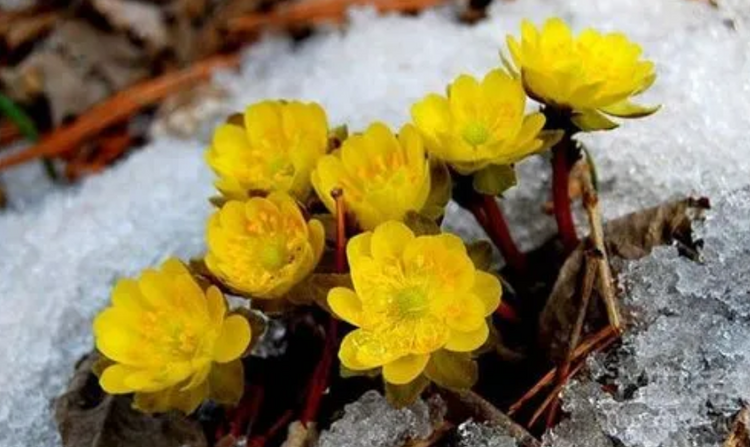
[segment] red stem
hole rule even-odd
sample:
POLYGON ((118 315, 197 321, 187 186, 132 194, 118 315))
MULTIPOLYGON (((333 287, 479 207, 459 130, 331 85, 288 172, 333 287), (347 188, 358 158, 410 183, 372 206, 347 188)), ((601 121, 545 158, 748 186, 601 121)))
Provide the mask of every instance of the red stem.
POLYGON ((497 246, 507 263, 515 270, 519 272, 525 271, 526 267, 526 257, 517 247, 513 239, 504 216, 494 196, 482 194, 481 197, 481 204, 487 223, 485 229, 495 245, 497 246))
POLYGON ((553 193, 554 211, 559 233, 565 252, 569 253, 573 251, 579 243, 572 214, 569 187, 570 161, 568 158, 568 149, 571 142, 567 133, 553 150, 553 193))
POLYGON ((264 447, 266 443, 271 439, 276 436, 281 429, 290 422, 294 414, 294 412, 289 408, 268 430, 265 434, 255 437, 250 440, 247 445, 251 447, 264 447))

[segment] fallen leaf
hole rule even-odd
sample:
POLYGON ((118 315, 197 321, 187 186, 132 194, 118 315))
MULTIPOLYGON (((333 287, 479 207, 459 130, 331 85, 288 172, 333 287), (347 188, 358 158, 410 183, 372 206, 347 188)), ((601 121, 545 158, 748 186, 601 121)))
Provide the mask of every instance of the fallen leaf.
POLYGON ((114 396, 104 393, 91 369, 96 360, 96 355, 92 354, 85 357, 80 361, 65 393, 55 401, 55 419, 64 447, 137 447, 141 446, 158 447, 206 447, 207 442, 199 423, 175 412, 158 415, 146 415, 131 408, 131 397, 123 395, 114 396))
MULTIPOLYGON (((709 207, 708 200, 704 198, 696 199, 689 198, 664 204, 627 215, 604 224, 604 233, 605 243, 610 259, 617 258, 631 260, 647 256, 655 246, 676 243, 680 249, 688 255, 695 254, 691 223, 701 216, 703 211, 709 207)), ((549 354, 553 361, 561 361, 566 353, 571 329, 577 316, 580 305, 580 285, 584 268, 584 242, 567 259, 560 270, 551 293, 539 318, 539 343, 549 354)), ((587 323, 606 318, 606 311, 602 304, 601 294, 597 285, 591 297, 588 311, 587 323)))

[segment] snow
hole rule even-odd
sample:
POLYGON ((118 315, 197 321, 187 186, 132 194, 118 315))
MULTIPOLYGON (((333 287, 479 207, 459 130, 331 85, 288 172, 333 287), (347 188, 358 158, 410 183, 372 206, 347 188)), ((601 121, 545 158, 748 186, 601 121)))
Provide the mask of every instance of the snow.
MULTIPOLYGON (((460 72, 480 74, 500 64, 497 55, 507 33, 518 34, 521 19, 528 16, 538 23, 550 15, 560 15, 578 29, 588 26, 625 31, 657 64, 659 80, 641 102, 665 105, 654 117, 627 122, 617 131, 587 136, 586 141, 597 162, 605 217, 614 217, 677 195, 697 192, 719 198, 750 183, 750 40, 747 29, 750 18, 750 4, 744 0, 724 0, 719 11, 698 0, 520 0, 493 3, 490 19, 472 27, 456 23, 449 7, 428 12, 417 17, 377 16, 370 10, 355 11, 346 30, 327 30, 298 45, 271 35, 247 53, 241 74, 222 74, 217 80, 230 91, 223 110, 238 110, 254 100, 282 97, 321 101, 333 124, 347 122, 354 131, 377 119, 396 126, 408 119, 408 105, 428 92, 439 91, 460 72)), ((25 191, 0 218, 0 384, 0 447, 59 445, 51 414, 51 400, 62 391, 78 357, 91 348, 90 321, 106 303, 112 282, 174 254, 185 258, 201 253, 212 178, 201 157, 207 137, 204 125, 191 142, 161 137, 114 168, 75 187, 25 191)), ((650 368, 664 361, 663 372, 638 389, 635 400, 619 402, 605 396, 570 393, 573 416, 588 423, 585 432, 605 439, 613 433, 628 447, 693 440, 715 420, 701 404, 715 392, 723 398, 710 401, 722 416, 736 409, 735 399, 747 394, 747 371, 743 372, 742 335, 734 326, 747 323, 746 280, 724 260, 747 265, 748 243, 734 247, 727 238, 744 230, 730 217, 735 214, 748 222, 745 193, 738 193, 715 212, 717 222, 735 232, 723 237, 707 226, 707 266, 685 265, 666 250, 630 269, 634 305, 646 301, 650 293, 664 302, 696 304, 687 297, 703 297, 691 310, 706 310, 705 320, 669 316, 689 308, 646 311, 654 329, 634 334, 625 346, 637 354, 623 368, 650 368), (694 377, 714 370, 687 356, 672 365, 665 361, 682 349, 694 352, 705 339, 725 343, 700 354, 725 375, 720 387, 710 378, 694 377), (708 284, 688 282, 689 275, 702 276, 731 271, 735 276, 708 284), (655 432, 657 421, 671 433, 680 426, 686 438, 653 435, 653 442, 641 437, 655 432), (682 273, 670 288, 658 283, 679 268, 682 273), (601 420, 586 416, 586 401, 604 414, 601 420), (737 313, 734 320, 716 310, 724 300, 725 311, 737 313), (658 345, 665 351, 640 349, 658 345)), ((554 220, 540 211, 548 196, 548 161, 538 156, 519 166, 521 186, 510 192, 503 203, 516 236, 524 248, 532 247, 554 232, 554 220)), ((480 234, 467 216, 451 207, 446 226, 471 238, 480 234)), ((4 183, 33 185, 40 172, 34 165, 3 174, 4 183)), ((562 426, 558 445, 586 445, 573 442, 562 426)), ((621 380, 633 380, 633 371, 622 369, 621 380)))

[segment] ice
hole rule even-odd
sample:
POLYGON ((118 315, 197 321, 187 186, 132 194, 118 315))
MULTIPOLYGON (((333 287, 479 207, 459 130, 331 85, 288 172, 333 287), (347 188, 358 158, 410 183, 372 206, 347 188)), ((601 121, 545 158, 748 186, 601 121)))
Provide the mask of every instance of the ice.
POLYGON ((408 407, 397 409, 393 408, 379 392, 372 390, 362 395, 358 400, 345 406, 343 417, 333 423, 329 430, 322 432, 319 442, 317 447, 400 447, 410 440, 422 440, 428 438, 436 427, 441 426, 446 410, 445 404, 437 394, 426 401, 419 399, 408 407))
MULTIPOLYGON (((705 243, 700 264, 679 256, 673 247, 660 248, 649 257, 630 264, 622 278, 627 295, 625 303, 639 323, 637 328, 628 332, 619 351, 595 359, 592 364, 593 375, 600 380, 614 381, 619 391, 613 396, 606 394, 595 383, 575 384, 565 393, 566 409, 572 412, 572 419, 557 430, 551 439, 569 438, 570 430, 578 424, 590 425, 583 436, 603 434, 627 447, 721 446, 732 418, 750 398, 750 264, 747 259, 750 254, 750 187, 727 195, 716 203, 709 219, 698 226, 697 233, 705 243)), ((584 441, 574 438, 573 445, 581 445, 584 441)), ((563 443, 551 443, 556 446, 568 445, 563 443)))
MULTIPOLYGON (((557 14, 579 28, 587 26, 621 30, 642 44, 647 55, 656 61, 660 78, 642 102, 665 105, 653 118, 624 122, 621 129, 586 137, 601 176, 602 205, 606 217, 613 217, 676 195, 697 192, 715 197, 750 184, 750 48, 748 3, 744 0, 720 0, 723 9, 714 9, 701 0, 520 0, 492 3, 490 19, 472 27, 457 23, 450 7, 427 12, 416 17, 376 17, 371 10, 358 10, 345 30, 327 30, 298 45, 281 36, 268 36, 247 54, 241 73, 221 75, 219 80, 229 92, 225 110, 237 110, 253 100, 278 97, 318 100, 326 106, 332 123, 347 122, 355 131, 374 119, 397 125, 408 119, 408 105, 428 92, 439 91, 460 72, 479 74, 498 65, 497 52, 504 44, 505 33, 518 33, 521 19, 528 16, 537 22, 557 14)), ((0 219, 0 447, 59 445, 50 412, 51 400, 62 391, 77 358, 91 348, 90 320, 106 303, 114 279, 133 274, 171 254, 186 257, 202 252, 203 223, 210 209, 204 199, 212 193, 210 173, 201 160, 206 138, 203 122, 191 142, 159 138, 110 170, 76 187, 35 189, 38 164, 1 174, 14 201, 0 219)), ((695 433, 714 423, 715 405, 722 416, 737 406, 731 399, 747 387, 747 373, 738 369, 745 356, 734 348, 743 342, 743 333, 721 330, 726 314, 746 323, 750 305, 732 297, 727 288, 748 281, 738 269, 747 263, 748 250, 716 236, 706 249, 707 260, 732 259, 738 266, 727 264, 709 289, 693 280, 711 268, 685 264, 666 249, 631 269, 628 278, 645 278, 633 291, 675 309, 663 313, 643 310, 644 327, 653 322, 652 335, 635 336, 627 343, 632 349, 659 348, 675 351, 675 357, 662 357, 655 351, 625 361, 636 371, 667 358, 668 365, 637 390, 635 400, 610 402, 602 411, 609 416, 601 425, 608 432, 627 431, 625 423, 640 414, 644 434, 662 422, 667 428, 688 427, 682 435, 697 439, 695 433), (716 341, 698 357, 677 355, 704 338, 716 341), (686 310, 707 312, 687 327, 671 327, 686 310), (666 292, 667 285, 703 298, 701 306, 666 292), (677 403, 697 405, 710 395, 712 408, 702 413, 695 406, 680 414, 677 403), (699 381, 694 372, 706 375, 725 374, 722 386, 699 381), (645 407, 655 394, 666 398, 661 405, 645 407), (685 383, 704 388, 689 391, 672 385, 685 383), (675 335, 657 344, 659 331, 675 335), (647 283, 649 269, 655 269, 653 284, 647 283), (615 409, 629 404, 619 420, 615 409)), ((521 186, 509 192, 504 204, 515 236, 524 248, 534 247, 554 232, 554 220, 541 212, 549 186, 548 160, 537 157, 519 165, 521 186)), ((481 234, 466 215, 451 207, 446 226, 471 238, 481 234)), ((637 384, 636 375, 622 373, 623 380, 637 384)), ((622 437, 635 446, 635 431, 622 437)), ((744 203, 744 194, 737 194, 733 202, 744 203)), ((655 431, 653 445, 665 436, 655 431)), ((585 402, 572 398, 572 409, 585 402)))
POLYGON ((468 420, 458 426, 457 432, 458 440, 457 447, 517 447, 516 441, 511 437, 501 432, 498 428, 482 423, 477 423, 471 420, 468 420))

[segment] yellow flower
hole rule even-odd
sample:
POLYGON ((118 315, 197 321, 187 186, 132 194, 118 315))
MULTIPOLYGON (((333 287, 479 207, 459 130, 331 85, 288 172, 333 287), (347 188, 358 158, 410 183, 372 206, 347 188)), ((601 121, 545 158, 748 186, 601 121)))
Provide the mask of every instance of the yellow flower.
POLYGON ((249 192, 260 191, 264 192, 279 191, 287 192, 302 201, 310 191, 309 175, 318 159, 326 153, 328 145, 328 128, 326 114, 320 106, 314 103, 307 104, 299 102, 264 101, 246 108, 242 125, 229 123, 219 126, 215 132, 212 144, 206 155, 207 162, 218 175, 217 188, 230 199, 245 199, 249 192))
POLYGON ((387 220, 401 220, 408 211, 419 211, 424 206, 430 192, 430 171, 422 140, 414 127, 410 125, 403 126, 397 138, 383 123, 374 123, 362 134, 352 136, 345 140, 339 152, 321 158, 311 176, 313 186, 323 202, 331 212, 335 212, 335 202, 330 193, 335 187, 342 190, 346 209, 353 213, 362 228, 370 229, 387 220))
POLYGON ((488 325, 486 319, 500 304, 501 288, 499 281, 493 275, 475 269, 460 238, 449 234, 417 237, 401 222, 389 221, 368 232, 356 236, 348 242, 347 250, 354 290, 338 287, 329 291, 328 304, 339 317, 358 327, 344 338, 338 355, 344 366, 353 370, 366 370, 382 366, 385 381, 397 385, 409 383, 422 373, 431 357, 443 349, 456 352, 470 352, 481 346, 488 337, 488 325))
POLYGON ((207 230, 208 251, 205 262, 210 271, 229 286, 255 298, 278 298, 308 275, 313 270, 320 258, 324 247, 324 228, 317 219, 306 222, 296 202, 287 194, 278 192, 270 194, 267 198, 253 197, 246 201, 229 201, 209 219, 207 230))
POLYGON ((411 111, 414 122, 424 138, 429 152, 451 164, 458 172, 465 175, 473 173, 490 165, 511 165, 532 154, 542 150, 548 145, 541 133, 546 118, 540 113, 525 115, 526 97, 521 82, 500 70, 493 70, 480 81, 468 75, 460 75, 448 88, 447 97, 432 93, 413 106, 411 111))
POLYGON ((621 33, 611 33, 603 34, 593 29, 586 29, 576 37, 561 19, 553 18, 548 20, 540 31, 529 21, 523 21, 520 44, 513 36, 508 36, 507 41, 512 58, 522 78, 528 94, 535 99, 549 105, 574 111, 584 126, 591 125, 602 129, 616 127, 617 125, 596 111, 619 117, 643 117, 655 112, 659 107, 645 107, 631 103, 630 98, 648 89, 655 80, 654 63, 641 59, 642 49, 621 33))
POLYGON ((205 293, 182 263, 175 259, 168 259, 159 270, 145 270, 138 280, 122 279, 115 286, 112 296, 112 304, 95 318, 93 326, 97 349, 115 363, 104 370, 100 378, 101 387, 110 394, 136 393, 134 405, 143 411, 160 412, 177 409, 190 414, 203 401, 209 397, 224 403, 236 403, 242 395, 243 383, 242 364, 239 358, 247 348, 251 338, 250 326, 244 317, 237 315, 228 316, 223 294, 213 285, 205 293))

